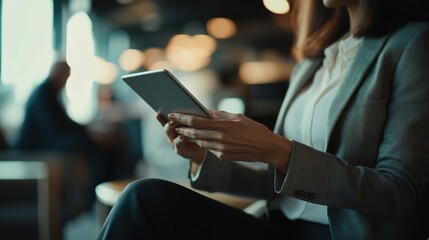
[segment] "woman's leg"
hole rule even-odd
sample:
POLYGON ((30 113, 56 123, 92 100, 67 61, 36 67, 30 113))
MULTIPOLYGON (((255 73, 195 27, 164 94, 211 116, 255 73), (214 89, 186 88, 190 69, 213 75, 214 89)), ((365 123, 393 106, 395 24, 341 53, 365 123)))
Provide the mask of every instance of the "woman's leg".
POLYGON ((162 180, 154 179, 138 180, 128 185, 108 216, 97 239, 213 239, 267 239, 269 225, 264 221, 249 215, 240 210, 228 206, 201 195, 182 186, 162 180))

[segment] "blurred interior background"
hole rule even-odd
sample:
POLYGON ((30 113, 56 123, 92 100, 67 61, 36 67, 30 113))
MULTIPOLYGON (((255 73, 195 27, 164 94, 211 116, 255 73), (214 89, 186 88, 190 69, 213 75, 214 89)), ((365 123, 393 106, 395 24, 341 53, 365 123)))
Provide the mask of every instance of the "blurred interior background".
POLYGON ((170 70, 208 108, 219 109, 247 115, 272 129, 281 103, 288 86, 289 75, 295 63, 290 53, 293 37, 290 16, 293 3, 286 0, 260 0, 238 1, 214 0, 1 0, 0 78, 0 238, 14 236, 13 239, 93 239, 97 233, 94 207, 81 206, 76 202, 83 201, 89 172, 81 155, 43 149, 24 150, 14 147, 26 113, 25 107, 31 93, 47 78, 51 67, 56 61, 65 60, 71 68, 71 72, 60 98, 69 117, 87 129, 91 138, 99 145, 103 155, 103 181, 146 177, 156 177, 170 179, 186 179, 188 162, 177 158, 166 144, 161 127, 154 121, 155 112, 126 85, 121 81, 121 76, 128 73, 163 68, 170 70), (19 235, 3 235, 8 231, 19 235), (54 225, 58 230, 52 230, 54 225))

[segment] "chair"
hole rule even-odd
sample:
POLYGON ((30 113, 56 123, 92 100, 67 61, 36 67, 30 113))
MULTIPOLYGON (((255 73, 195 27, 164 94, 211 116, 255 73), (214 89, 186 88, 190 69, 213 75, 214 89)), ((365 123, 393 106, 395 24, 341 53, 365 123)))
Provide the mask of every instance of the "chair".
POLYGON ((70 155, 49 151, 0 150, 0 239, 28 239, 59 240, 63 238, 63 227, 66 222, 76 217, 86 210, 88 204, 86 199, 89 191, 88 170, 84 159, 78 155, 70 155))
POLYGON ((60 169, 58 164, 54 162, 44 161, 20 161, 12 159, 8 160, 3 159, 0 163, 0 196, 0 239, 30 239, 57 240, 62 239, 62 235, 60 209, 60 169))

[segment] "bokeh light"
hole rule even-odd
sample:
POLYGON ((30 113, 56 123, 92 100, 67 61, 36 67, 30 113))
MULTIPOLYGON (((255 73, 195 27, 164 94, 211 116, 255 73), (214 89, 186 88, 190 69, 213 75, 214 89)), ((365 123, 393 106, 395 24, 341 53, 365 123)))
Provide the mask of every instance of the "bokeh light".
POLYGON ((210 63, 212 54, 216 49, 217 44, 215 40, 211 37, 207 35, 200 34, 192 36, 185 34, 179 34, 172 37, 168 44, 166 48, 166 59, 170 62, 173 67, 182 71, 191 72, 201 69, 205 67, 210 63))
POLYGON ((95 57, 94 60, 94 67, 95 73, 94 80, 99 84, 112 84, 116 79, 118 75, 118 70, 115 64, 105 61, 104 59, 99 57, 95 57))
POLYGON ((247 84, 261 84, 270 83, 282 80, 284 80, 288 78, 293 67, 295 63, 294 62, 274 61, 256 61, 252 62, 247 62, 242 64, 239 68, 239 76, 242 81, 247 84))
POLYGON ((126 49, 121 55, 119 59, 119 64, 123 70, 128 71, 134 71, 140 68, 144 63, 145 59, 145 55, 142 51, 135 49, 126 49))
POLYGON ((207 32, 212 36, 219 39, 225 39, 233 37, 236 33, 237 31, 237 27, 235 23, 231 20, 227 18, 212 18, 206 23, 207 32))
POLYGON ((273 13, 278 14, 285 14, 289 12, 290 10, 290 5, 288 1, 286 0, 263 0, 263 3, 266 8, 273 13))

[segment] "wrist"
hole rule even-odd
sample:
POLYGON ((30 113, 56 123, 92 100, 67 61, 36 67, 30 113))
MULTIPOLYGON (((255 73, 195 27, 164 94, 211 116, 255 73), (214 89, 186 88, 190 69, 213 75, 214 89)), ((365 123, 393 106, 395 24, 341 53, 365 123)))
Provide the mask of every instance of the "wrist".
POLYGON ((206 156, 207 152, 207 150, 201 148, 200 150, 195 153, 193 157, 192 157, 188 159, 192 162, 193 166, 194 164, 199 165, 203 162, 206 156))
POLYGON ((278 135, 276 135, 276 136, 277 137, 273 138, 273 141, 270 145, 270 156, 267 161, 267 163, 273 166, 282 171, 287 172, 287 171, 289 164, 290 157, 292 150, 292 142, 289 140, 285 138, 278 135))

